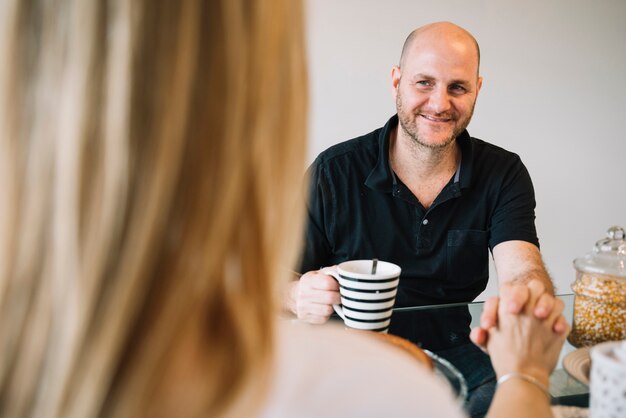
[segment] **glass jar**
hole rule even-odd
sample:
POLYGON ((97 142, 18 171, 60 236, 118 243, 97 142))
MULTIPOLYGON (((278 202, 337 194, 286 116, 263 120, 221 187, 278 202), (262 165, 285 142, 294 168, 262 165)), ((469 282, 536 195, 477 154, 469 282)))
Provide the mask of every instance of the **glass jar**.
POLYGON ((606 238, 597 242, 592 252, 574 260, 574 266, 576 270, 576 279, 572 285, 572 289, 575 293, 572 331, 568 338, 571 344, 577 347, 594 345, 601 342, 626 339, 626 236, 623 228, 614 226, 608 229, 606 238))

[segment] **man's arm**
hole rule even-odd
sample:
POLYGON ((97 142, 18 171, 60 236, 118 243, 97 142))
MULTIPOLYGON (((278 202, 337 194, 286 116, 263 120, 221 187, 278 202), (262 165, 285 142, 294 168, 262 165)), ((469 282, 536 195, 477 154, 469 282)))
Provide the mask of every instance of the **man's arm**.
MULTIPOLYGON (((503 242, 495 246, 493 250, 494 260, 500 286, 505 283, 526 284, 535 279, 543 284, 545 294, 540 297, 535 307, 534 313, 537 318, 544 319, 549 316, 553 309, 554 297, 554 286, 546 270, 538 247, 531 243, 523 241, 516 240, 503 242)), ((526 302, 519 300, 520 305, 526 302)))
POLYGON ((303 252, 300 264, 296 269, 304 274, 287 285, 283 295, 283 306, 285 310, 292 313, 302 320, 314 324, 322 324, 329 319, 333 311, 332 305, 340 303, 339 285, 333 277, 324 274, 317 270, 323 266, 329 266, 334 263, 329 262, 332 254, 328 235, 330 229, 327 225, 332 224, 336 211, 332 190, 333 186, 325 175, 318 157, 307 171, 305 178, 309 183, 309 195, 307 201, 307 219, 303 252))
MULTIPOLYGON (((533 313, 539 319, 544 319, 550 316, 554 308, 554 286, 546 270, 538 247, 531 243, 517 240, 501 242, 493 248, 493 254, 500 287, 506 284, 527 284, 533 280, 538 280, 543 286, 542 294, 536 303, 533 313)), ((497 324, 498 317, 497 313, 498 305, 498 298, 494 297, 485 302, 483 313, 481 317, 480 327, 474 330, 471 337, 475 344, 485 349, 488 336, 488 330, 497 324)), ((519 313, 527 302, 523 293, 517 293, 512 296, 508 303, 509 308, 511 313, 519 313)), ((557 321, 554 326, 554 332, 559 333, 566 332, 567 326, 561 321, 557 321)))
POLYGON ((554 295, 554 286, 546 270, 538 247, 529 242, 516 240, 503 242, 495 246, 493 250, 493 256, 500 286, 506 283, 517 283, 526 284, 534 279, 541 281, 544 285, 545 291, 551 295, 554 295))

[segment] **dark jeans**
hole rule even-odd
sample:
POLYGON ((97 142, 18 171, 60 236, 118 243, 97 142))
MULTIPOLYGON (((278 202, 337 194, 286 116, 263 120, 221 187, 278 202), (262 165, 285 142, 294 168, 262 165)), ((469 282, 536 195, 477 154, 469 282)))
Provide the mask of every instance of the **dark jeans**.
POLYGON ((489 407, 495 391, 496 384, 495 373, 491 365, 490 358, 472 343, 467 343, 456 347, 443 350, 433 351, 439 356, 446 359, 456 367, 465 378, 468 388, 468 397, 464 405, 465 409, 472 418, 483 418, 489 407))

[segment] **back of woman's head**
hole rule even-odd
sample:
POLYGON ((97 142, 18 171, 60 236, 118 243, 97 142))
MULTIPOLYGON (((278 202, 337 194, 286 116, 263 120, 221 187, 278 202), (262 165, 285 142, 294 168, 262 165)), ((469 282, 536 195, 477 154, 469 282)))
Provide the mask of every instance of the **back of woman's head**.
POLYGON ((0 415, 60 417, 222 414, 234 411, 233 406, 252 407, 262 394, 251 381, 267 373, 272 346, 275 284, 297 255, 301 218, 299 189, 303 165, 306 97, 301 7, 298 1, 220 0, 159 0, 57 1, 13 0, 1 3, 0 20, 0 256, 0 415))

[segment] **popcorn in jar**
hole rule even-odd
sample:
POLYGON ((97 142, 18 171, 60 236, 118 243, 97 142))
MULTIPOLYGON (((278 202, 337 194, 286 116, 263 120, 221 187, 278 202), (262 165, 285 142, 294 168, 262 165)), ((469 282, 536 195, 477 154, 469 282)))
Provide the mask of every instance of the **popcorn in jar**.
POLYGON ((606 341, 626 340, 626 245, 624 229, 620 227, 613 227, 608 230, 606 239, 597 242, 592 252, 574 261, 574 265, 577 271, 577 277, 571 288, 575 292, 573 322, 572 331, 568 338, 571 344, 578 347, 594 345, 606 341))

